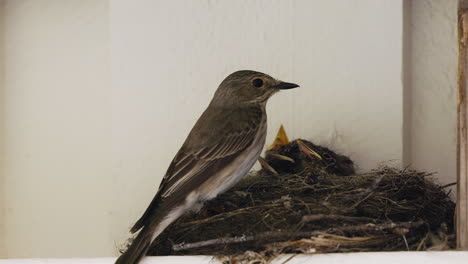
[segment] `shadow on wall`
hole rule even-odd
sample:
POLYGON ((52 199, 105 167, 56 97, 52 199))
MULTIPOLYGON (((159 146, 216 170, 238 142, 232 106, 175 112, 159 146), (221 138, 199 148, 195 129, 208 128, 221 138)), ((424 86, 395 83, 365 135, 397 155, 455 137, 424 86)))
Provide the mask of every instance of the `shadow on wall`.
MULTIPOLYGON (((457 77, 457 0, 440 1, 436 0, 426 0, 422 1, 403 1, 403 100, 403 164, 413 166, 415 169, 438 173, 437 177, 441 183, 448 184, 456 181, 456 161, 457 123, 456 101, 457 77)), ((455 192, 456 188, 451 189, 455 192)))

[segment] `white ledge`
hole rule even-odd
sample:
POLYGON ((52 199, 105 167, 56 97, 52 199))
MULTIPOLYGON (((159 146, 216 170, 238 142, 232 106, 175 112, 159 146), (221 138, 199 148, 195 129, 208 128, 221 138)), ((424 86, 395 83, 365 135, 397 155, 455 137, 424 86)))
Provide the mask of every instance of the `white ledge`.
MULTIPOLYGON (((464 264, 468 263, 468 251, 441 251, 439 252, 434 251, 430 252, 382 252, 334 254, 300 254, 295 256, 286 263, 291 264, 322 263, 333 264, 387 264, 413 264, 417 263, 430 264, 464 264)), ((79 259, 4 259, 0 260, 0 264, 93 264, 113 264, 116 258, 111 258, 79 259)), ((182 263, 195 264, 218 264, 221 262, 210 256, 164 256, 162 257, 146 257, 140 264, 178 264, 182 263)), ((281 255, 272 262, 272 264, 280 264, 284 262, 293 255, 281 255)))

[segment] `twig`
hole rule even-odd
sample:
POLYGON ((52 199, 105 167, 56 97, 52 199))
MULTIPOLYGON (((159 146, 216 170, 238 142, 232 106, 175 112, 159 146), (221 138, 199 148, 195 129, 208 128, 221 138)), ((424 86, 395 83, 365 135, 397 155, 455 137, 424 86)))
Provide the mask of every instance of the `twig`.
POLYGON ((291 256, 282 263, 283 264, 285 264, 291 260, 298 255, 295 254, 291 256))
POLYGON ((374 183, 361 194, 361 197, 364 197, 358 201, 349 208, 349 210, 355 209, 357 206, 366 200, 370 197, 371 197, 374 192, 377 188, 382 180, 386 175, 387 174, 383 174, 379 176, 374 180, 374 183))
POLYGON ((182 227, 188 227, 196 224, 200 224, 208 222, 212 222, 219 221, 232 216, 244 213, 248 213, 249 210, 253 210, 263 208, 278 206, 283 206, 277 202, 280 200, 276 200, 269 203, 263 205, 255 206, 250 207, 240 208, 236 210, 224 213, 219 214, 206 218, 199 220, 195 220, 181 224, 182 227))
POLYGON ((420 242, 417 247, 416 251, 420 251, 425 244, 426 241, 429 236, 429 232, 427 232, 425 236, 420 242))
POLYGON ((402 237, 404 241, 405 245, 407 249, 407 251, 410 251, 409 245, 405 235, 403 234, 402 233, 402 237))
POLYGON ((302 221, 305 222, 311 222, 321 220, 342 220, 355 221, 359 221, 374 222, 376 219, 365 217, 357 217, 340 215, 332 214, 317 214, 313 215, 307 215, 303 216, 302 221))
POLYGON ((366 200, 373 195, 373 192, 371 192, 367 194, 368 195, 358 201, 349 208, 348 210, 352 210, 354 209, 360 204, 366 200))
POLYGON ((235 237, 225 237, 190 243, 181 243, 173 245, 172 250, 178 251, 203 247, 217 245, 223 245, 265 240, 272 241, 272 240, 293 239, 309 237, 326 234, 340 232, 363 231, 382 231, 387 229, 400 228, 415 228, 424 224, 423 220, 415 222, 387 223, 378 225, 370 224, 364 224, 352 226, 345 226, 337 228, 331 228, 320 231, 296 232, 269 231, 255 235, 235 237))
POLYGON ((335 251, 341 248, 361 246, 377 246, 388 241, 391 237, 395 237, 395 235, 371 236, 359 237, 349 237, 330 234, 321 234, 314 237, 306 238, 295 241, 290 241, 270 244, 274 246, 282 248, 293 246, 296 248, 300 248, 307 244, 306 248, 310 248, 310 246, 317 247, 328 247, 330 251, 335 251))
POLYGON ((443 186, 442 186, 439 188, 444 189, 458 184, 455 182, 453 183, 447 184, 443 186))
POLYGON ((393 222, 376 225, 372 224, 366 224, 347 226, 340 227, 336 228, 333 228, 327 229, 332 232, 342 231, 340 232, 362 231, 382 231, 387 229, 402 228, 415 228, 421 226, 425 224, 425 222, 420 220, 421 221, 413 222, 407 222, 393 223, 393 222))

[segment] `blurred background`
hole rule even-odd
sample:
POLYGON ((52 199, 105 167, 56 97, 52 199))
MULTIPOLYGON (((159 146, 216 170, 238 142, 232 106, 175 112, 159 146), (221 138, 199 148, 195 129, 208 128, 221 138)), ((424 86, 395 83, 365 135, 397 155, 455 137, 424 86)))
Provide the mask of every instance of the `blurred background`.
POLYGON ((116 255, 118 246, 129 236, 128 230, 150 202, 168 165, 220 83, 228 74, 241 69, 259 70, 283 80, 300 84, 301 88, 277 94, 268 102, 269 132, 267 142, 271 142, 280 124, 284 124, 290 138, 300 137, 331 147, 351 157, 362 172, 390 162, 437 173, 440 183, 456 182, 457 0, 290 0, 199 0, 195 1, 173 0, 0 0, 0 258, 53 257, 95 257, 116 255))

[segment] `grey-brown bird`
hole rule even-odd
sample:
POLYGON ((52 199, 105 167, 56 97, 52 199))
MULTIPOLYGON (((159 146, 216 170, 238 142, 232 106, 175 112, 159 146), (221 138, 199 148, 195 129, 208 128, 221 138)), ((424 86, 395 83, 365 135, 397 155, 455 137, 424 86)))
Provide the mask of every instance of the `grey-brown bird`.
POLYGON ((204 201, 212 199, 238 182, 252 167, 259 157, 265 142, 267 126, 266 103, 271 96, 280 90, 299 87, 297 84, 279 81, 266 74, 248 70, 241 70, 233 73, 223 80, 216 91, 208 107, 195 124, 181 148, 172 161, 163 179, 155 196, 143 215, 130 230, 132 233, 139 232, 135 239, 126 251, 117 259, 116 264, 136 264, 144 257, 156 237, 170 224, 186 212, 200 209, 204 201))

